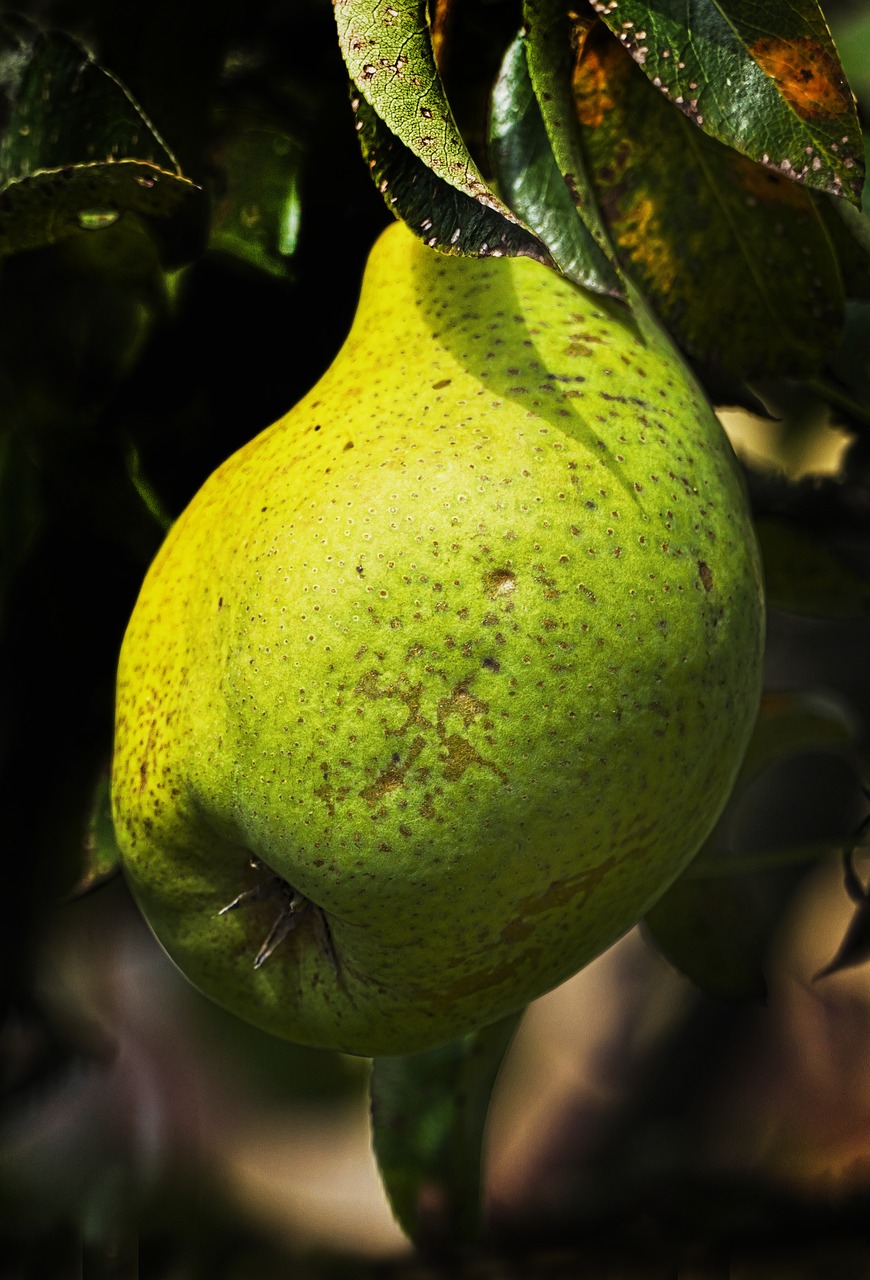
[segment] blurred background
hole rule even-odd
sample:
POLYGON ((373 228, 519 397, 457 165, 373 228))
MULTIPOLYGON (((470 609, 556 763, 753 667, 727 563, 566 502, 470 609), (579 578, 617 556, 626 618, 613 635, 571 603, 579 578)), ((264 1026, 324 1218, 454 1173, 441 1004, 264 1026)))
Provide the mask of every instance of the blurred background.
MULTIPOLYGON (((251 1030, 197 996, 156 945, 112 866, 106 804, 115 658, 141 579, 168 526, 217 463, 288 408, 330 363, 351 323, 366 252, 389 216, 360 159, 328 2, 150 4, 140 20, 107 0, 33 0, 14 11, 85 40, 136 95, 190 177, 208 193, 170 220, 96 218, 86 233, 2 258, 0 320, 0 756, 6 883, 0 896, 3 1012, 0 1046, 0 1275, 256 1276, 458 1274, 461 1264, 416 1259, 391 1215, 370 1150, 367 1061, 297 1048, 251 1030)), ((754 387, 755 411, 722 398, 718 411, 745 465, 772 593, 765 706, 753 757, 707 851, 709 869, 590 967, 528 1009, 498 1081, 487 1138, 486 1204, 491 1252, 463 1265, 469 1272, 524 1276, 862 1276, 870 1274, 870 962, 861 898, 846 891, 841 853, 854 845, 857 881, 870 879, 862 851, 870 684, 870 508, 866 427, 783 378, 754 387), (725 853, 744 861, 746 877, 717 878, 714 861, 725 853), (818 978, 852 932, 847 965, 818 978)), ((481 56, 474 76, 460 63, 453 80, 465 120, 478 120, 497 53, 516 30, 516 7, 503 0, 468 5, 481 56)), ((858 0, 825 6, 858 101, 870 99, 870 11, 858 0)))

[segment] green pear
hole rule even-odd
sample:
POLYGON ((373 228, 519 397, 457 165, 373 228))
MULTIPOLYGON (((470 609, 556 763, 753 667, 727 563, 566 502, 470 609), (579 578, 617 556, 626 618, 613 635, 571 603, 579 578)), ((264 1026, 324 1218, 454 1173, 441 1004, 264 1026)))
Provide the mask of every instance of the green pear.
POLYGON ((119 660, 113 813, 131 887, 157 937, 180 968, 205 994, 262 1028, 301 1042, 370 1056, 418 1051, 500 1018, 569 977, 642 917, 697 852, 725 804, 757 711, 763 638, 763 607, 758 555, 738 470, 727 440, 692 377, 664 339, 643 337, 622 305, 583 291, 531 259, 447 257, 431 250, 398 223, 373 248, 353 329, 328 372, 291 412, 236 453, 212 475, 174 526, 146 577, 119 660))

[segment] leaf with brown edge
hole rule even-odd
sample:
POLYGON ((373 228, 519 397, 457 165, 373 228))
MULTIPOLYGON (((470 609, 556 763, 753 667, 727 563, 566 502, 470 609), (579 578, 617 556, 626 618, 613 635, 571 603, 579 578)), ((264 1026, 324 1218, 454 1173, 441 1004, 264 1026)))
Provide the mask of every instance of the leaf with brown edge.
MULTIPOLYGON (((435 60, 426 0, 395 0, 374 6, 370 0, 333 0, 340 47, 356 89, 370 110, 360 115, 370 136, 380 134, 379 150, 382 156, 387 149, 385 131, 369 120, 374 115, 409 155, 405 170, 417 172, 421 184, 433 187, 421 170, 429 170, 442 186, 448 187, 521 230, 515 241, 503 234, 506 253, 526 253, 531 239, 511 210, 499 199, 477 169, 453 116, 435 60), (410 156, 418 160, 417 168, 411 164, 410 156)), ((422 218, 436 215, 437 210, 421 207, 422 218)), ((530 256, 547 256, 541 248, 530 256)))
POLYGON ((588 36, 576 64, 574 82, 576 104, 588 170, 611 235, 625 267, 645 293, 672 334, 694 360, 735 378, 818 370, 835 346, 843 321, 842 285, 835 254, 810 193, 700 132, 658 95, 617 41, 601 25, 588 36))
POLYGON ((507 221, 496 211, 446 183, 407 148, 383 123, 363 97, 356 95, 352 100, 361 150, 375 183, 392 212, 403 220, 416 235, 432 247, 446 253, 470 256, 528 256, 552 266, 548 250, 520 221, 507 221))
POLYGON ((817 0, 793 0, 787 5, 760 5, 754 0, 696 0, 688 7, 683 0, 593 0, 593 7, 626 48, 655 87, 704 132, 791 179, 859 203, 864 170, 861 136, 854 100, 829 31, 817 0))

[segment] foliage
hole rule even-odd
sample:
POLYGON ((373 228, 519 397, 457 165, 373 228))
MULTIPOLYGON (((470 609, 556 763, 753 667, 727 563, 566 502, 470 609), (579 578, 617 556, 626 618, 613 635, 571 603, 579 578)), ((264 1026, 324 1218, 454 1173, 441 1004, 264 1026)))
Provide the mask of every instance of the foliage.
MULTIPOLYGON (((105 0, 34 1, 0 15, 0 588, 3 811, 17 886, 2 899, 6 1017, 45 1026, 33 976, 54 905, 109 879, 115 862, 103 780, 111 749, 114 658, 142 576, 168 525, 219 460, 287 408, 329 363, 351 320, 365 255, 377 231, 394 214, 444 253, 529 255, 634 308, 640 324, 664 324, 718 405, 749 407, 761 434, 776 420, 792 443, 831 418, 850 439, 838 475, 808 482, 751 470, 748 479, 764 555, 772 610, 771 686, 734 800, 696 863, 649 914, 645 934, 673 965, 719 999, 761 998, 767 960, 807 866, 840 853, 856 917, 829 971, 866 959, 868 895, 856 865, 865 841, 867 680, 832 663, 821 692, 806 675, 818 627, 840 626, 859 646, 870 594, 866 503, 870 414, 870 221, 861 206, 866 148, 859 119, 870 97, 870 26, 861 10, 831 3, 836 45, 815 0, 701 0, 690 8, 667 0, 567 4, 547 0, 334 0, 296 0, 285 7, 151 3, 130 24, 105 0), (835 754, 851 777, 850 799, 808 840, 783 830, 773 849, 741 848, 741 813, 761 806, 775 771, 835 754)), ((510 1034, 489 1033, 474 1050, 452 1045, 425 1060, 374 1064, 375 1145, 397 1213, 411 1234, 443 1246, 459 1219, 473 1238, 485 1108, 510 1034), (440 1236, 416 1217, 415 1194, 436 1184, 452 1206, 440 1236)), ((12 1106, 39 1072, 12 1064, 12 1106)), ((71 1042, 67 1029, 43 1038, 51 1061, 71 1042)))

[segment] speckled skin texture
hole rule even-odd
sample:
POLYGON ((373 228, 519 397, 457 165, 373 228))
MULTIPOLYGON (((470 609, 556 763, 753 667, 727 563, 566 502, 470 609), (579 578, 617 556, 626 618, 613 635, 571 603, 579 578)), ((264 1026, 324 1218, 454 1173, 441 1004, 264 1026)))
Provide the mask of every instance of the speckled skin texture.
POLYGON ((207 994, 259 1026, 302 1042, 368 1055, 413 1052, 494 1020, 567 978, 640 918, 697 851, 726 800, 754 719, 759 694, 763 609, 756 547, 730 446, 689 376, 667 350, 645 347, 617 304, 583 293, 530 259, 450 259, 427 249, 397 223, 372 251, 355 327, 328 373, 288 415, 229 459, 207 482, 169 534, 146 579, 124 643, 120 666, 113 798, 116 825, 131 885, 157 936, 183 971, 207 994), (252 960, 276 916, 269 900, 218 918, 218 910, 265 873, 250 868, 251 851, 325 912, 340 968, 335 974, 309 917, 256 972, 252 960))

